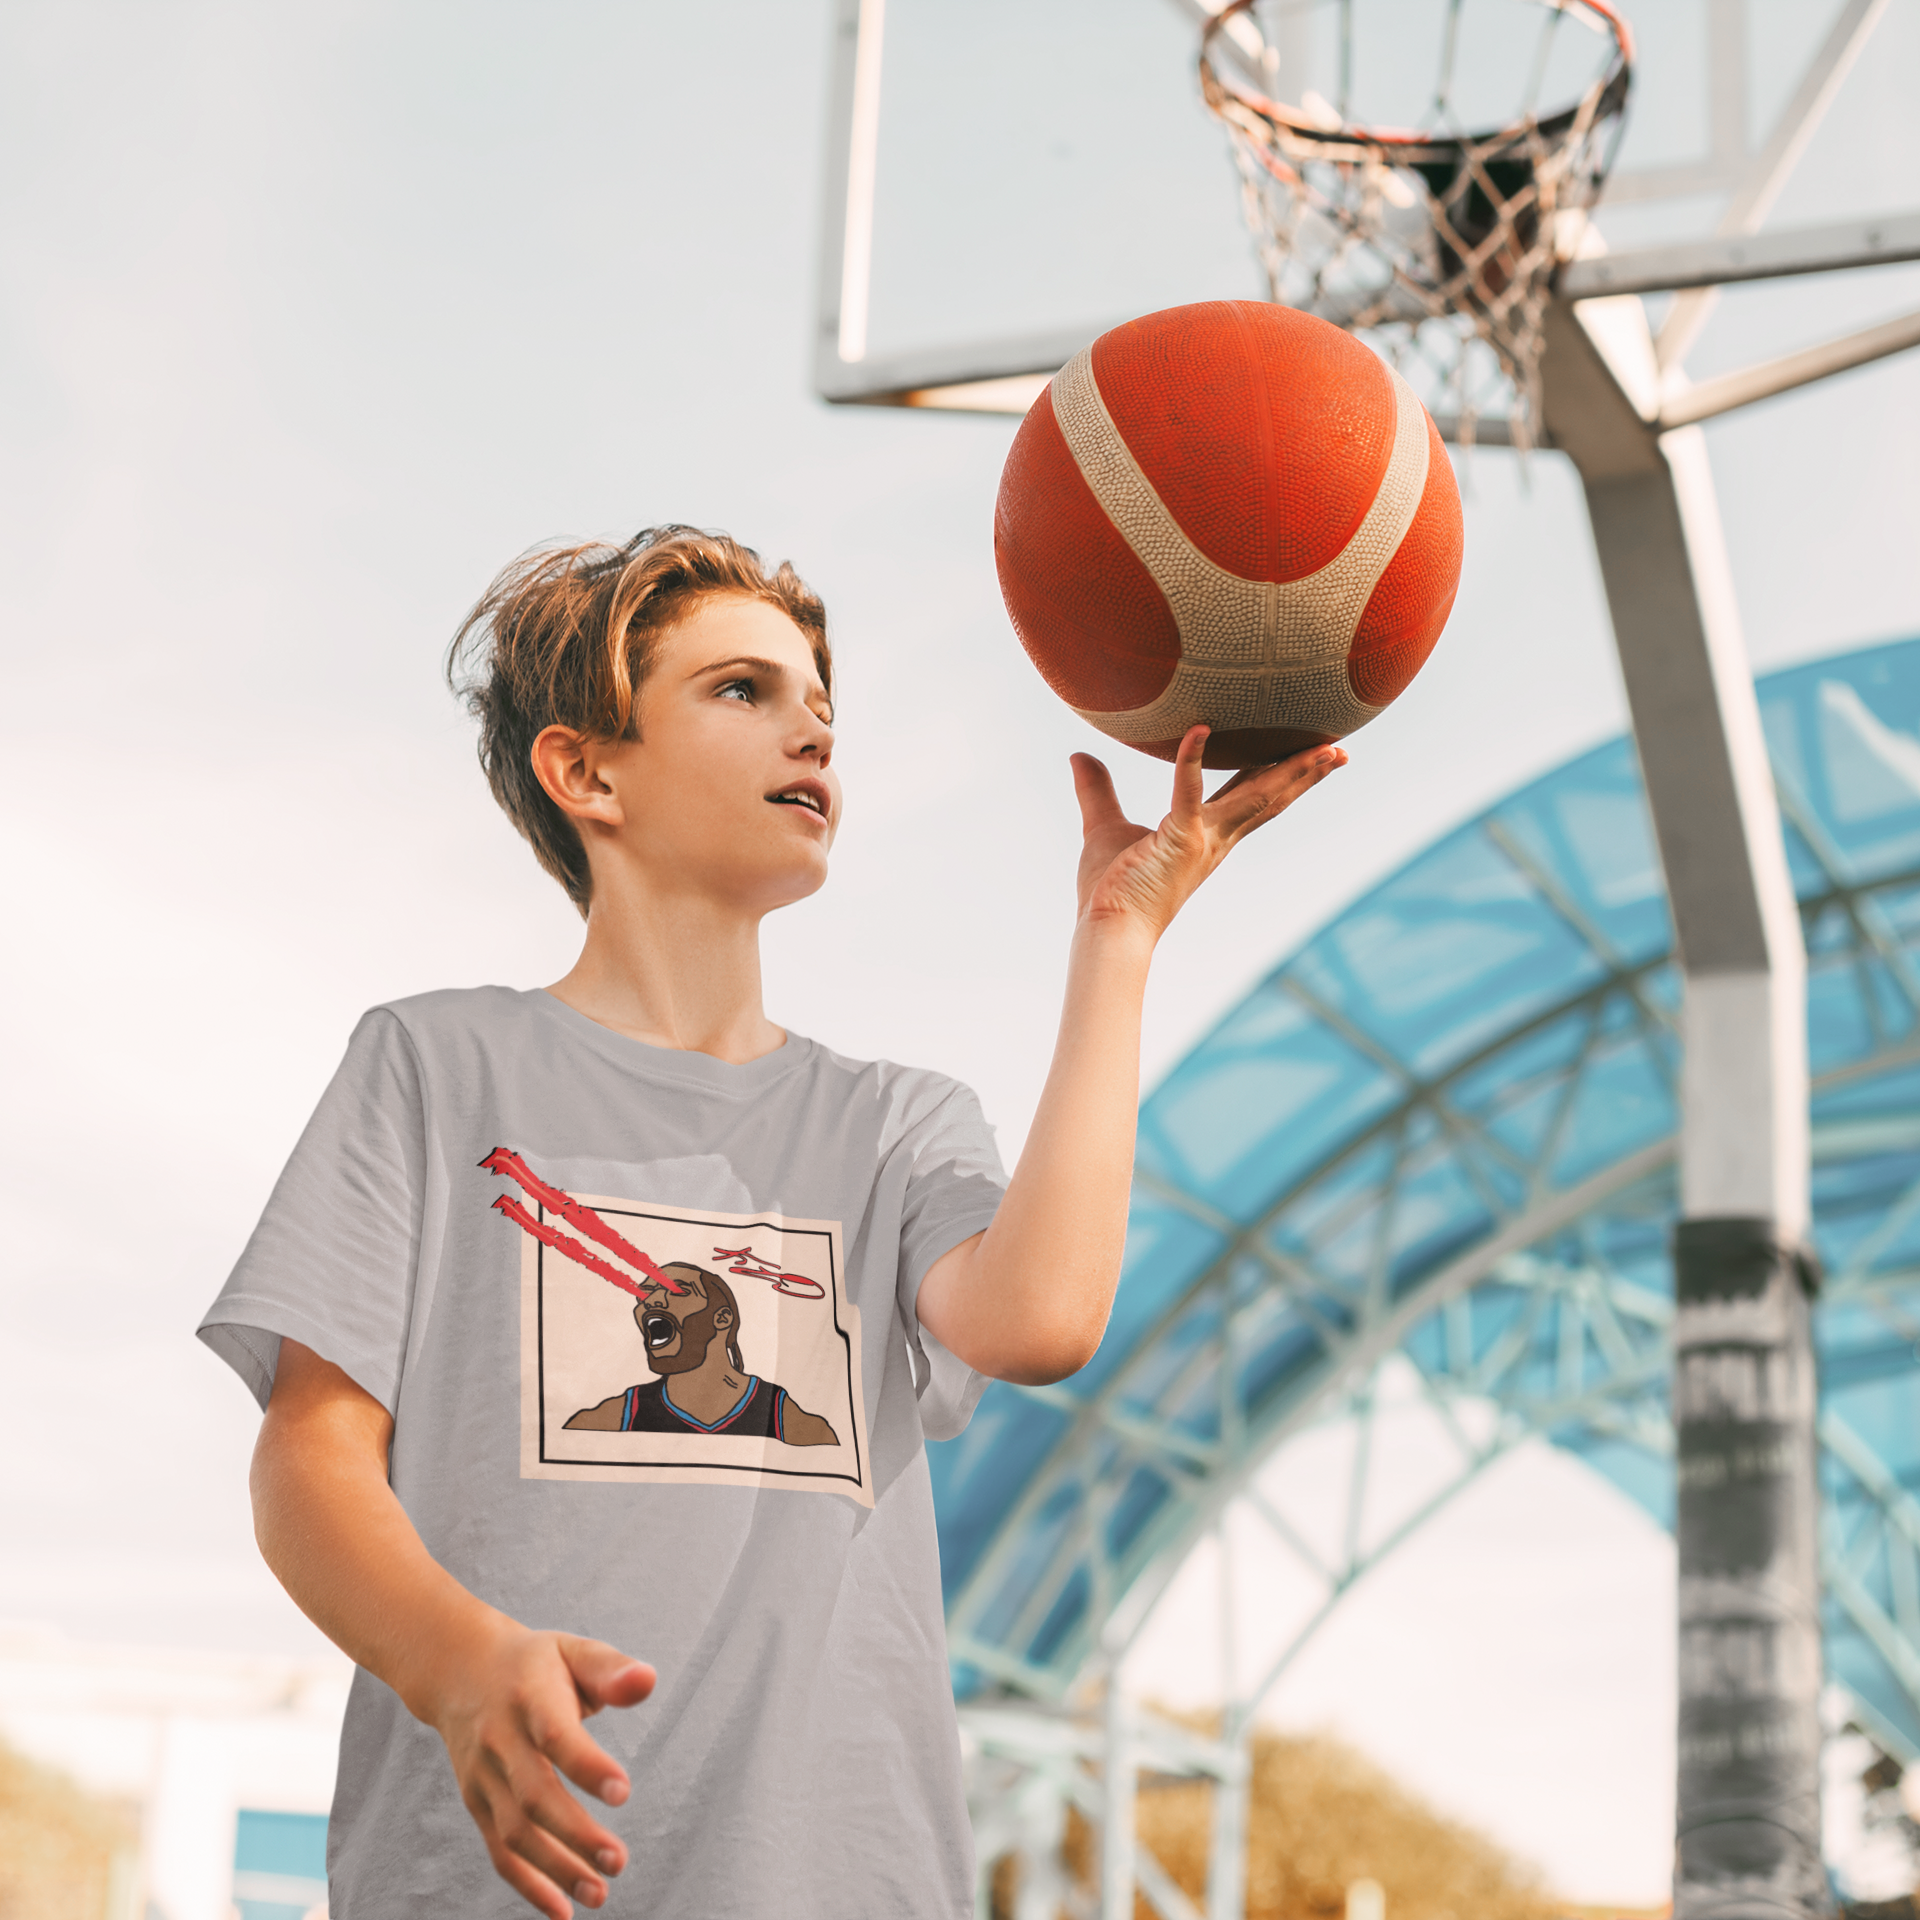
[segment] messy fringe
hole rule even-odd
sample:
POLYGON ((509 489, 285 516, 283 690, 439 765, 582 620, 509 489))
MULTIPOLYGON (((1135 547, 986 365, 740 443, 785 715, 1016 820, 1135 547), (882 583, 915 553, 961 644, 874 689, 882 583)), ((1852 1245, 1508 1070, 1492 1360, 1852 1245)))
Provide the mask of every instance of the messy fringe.
POLYGON ((723 533, 671 523, 643 530, 622 545, 600 542, 534 549, 503 569, 464 620, 448 649, 447 681, 479 723, 478 755, 494 798, 585 918, 591 901, 591 878, 580 832, 541 785, 532 767, 531 747, 542 730, 558 724, 596 740, 637 739, 637 699, 662 634, 707 598, 734 594, 777 606, 808 638, 823 685, 831 692, 831 655, 824 604, 786 561, 770 572, 757 552, 723 533))

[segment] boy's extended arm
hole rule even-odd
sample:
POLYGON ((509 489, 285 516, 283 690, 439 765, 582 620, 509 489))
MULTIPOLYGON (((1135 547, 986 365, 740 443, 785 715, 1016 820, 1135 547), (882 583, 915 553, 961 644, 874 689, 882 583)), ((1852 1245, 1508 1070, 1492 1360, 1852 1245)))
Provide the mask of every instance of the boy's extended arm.
POLYGON ((993 1224, 937 1261, 920 1284, 917 1317, 943 1345, 979 1372, 1028 1385, 1059 1380, 1088 1363, 1104 1331, 1122 1263, 1134 1151, 1142 1006, 1153 946, 1184 902, 1238 841, 1346 761, 1339 747, 1321 747, 1233 780, 1212 801, 1203 801, 1200 759, 1207 734, 1196 727, 1184 739, 1176 765, 1173 809, 1154 832, 1125 820, 1104 765, 1081 754, 1073 759, 1085 835, 1079 873, 1079 902, 1056 1052, 1024 1150, 993 1224))
POLYGON ((652 1689, 653 1670, 601 1642, 528 1629, 476 1598, 431 1557, 387 1481, 392 1421, 384 1408, 337 1367, 290 1339, 285 1341, 250 1473, 256 1535, 266 1561, 304 1612, 358 1664, 388 1684, 415 1716, 441 1734, 462 1793, 500 1876, 531 1904, 558 1920, 570 1914, 569 1894, 593 1908, 607 1899, 607 1878, 626 1864, 625 1848, 565 1789, 561 1775, 613 1806, 627 1798, 628 1777, 585 1732, 582 1719, 604 1706, 633 1706, 652 1689))

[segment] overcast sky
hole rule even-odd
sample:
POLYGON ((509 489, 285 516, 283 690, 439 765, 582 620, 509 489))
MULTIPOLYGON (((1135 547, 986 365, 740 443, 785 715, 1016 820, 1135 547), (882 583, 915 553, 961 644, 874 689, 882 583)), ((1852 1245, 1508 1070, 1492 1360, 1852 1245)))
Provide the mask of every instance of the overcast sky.
MULTIPOLYGON (((825 0, 745 0, 719 11, 646 0, 281 7, 21 2, 0 15, 0 446, 5 858, 5 1348, 0 1350, 0 1612, 121 1640, 300 1648, 313 1639, 254 1558, 243 1497, 252 1403, 190 1337, 364 1006, 439 985, 547 983, 570 965, 579 923, 492 807, 438 668, 445 639, 497 566, 534 540, 680 519, 721 526, 802 567, 835 617, 847 820, 830 888, 769 931, 770 1013, 846 1052, 923 1061, 973 1082, 1013 1157, 1036 1099, 1057 1007, 1077 836, 1065 755, 1093 741, 1032 673, 1001 613, 990 553, 990 506, 1013 422, 823 408, 808 389, 829 12, 825 0)), ((1624 720, 1579 493, 1561 463, 1479 453, 1467 475, 1467 572, 1453 625, 1421 681, 1353 745, 1353 767, 1239 854, 1163 947, 1147 1025, 1153 1076, 1317 922, 1445 827, 1624 720)), ((1534 1587, 1631 1593, 1614 1661, 1569 1664, 1539 1609, 1429 1611, 1436 1582, 1482 1579, 1486 1538, 1511 1537, 1573 1468, 1551 1458, 1475 1495, 1479 1530, 1436 1528, 1418 1579, 1384 1573, 1301 1671, 1302 1704, 1388 1756, 1449 1716, 1464 1744, 1422 1770, 1437 1791, 1567 1875, 1590 1871, 1544 1809, 1551 1797, 1620 1832, 1620 1882, 1571 1891, 1658 1894, 1666 1841, 1660 1792, 1607 1802, 1617 1772, 1569 1739, 1537 1807, 1474 1788, 1473 1752, 1523 1751, 1532 1729, 1608 1713, 1670 1739, 1669 1548, 1610 1492, 1569 1494, 1593 1523, 1542 1540, 1534 1587), (1406 1714, 1362 1678, 1381 1642, 1426 1650, 1423 1706, 1406 1714)), ((1920 630, 1920 357, 1761 407, 1708 433, 1750 645, 1761 666, 1920 630)), ((1920 0, 1896 0, 1774 222, 1920 204, 1912 156, 1894 149, 1920 59, 1920 0)), ((1920 274, 1898 270, 1729 298, 1692 361, 1702 374, 1920 305, 1920 274)), ((1110 0, 1102 59, 1118 75, 1162 72, 1168 0, 1110 0)), ((1129 754, 1115 769, 1136 812, 1158 817, 1166 770, 1129 754)), ((1125 178, 1097 167, 1092 230, 1128 233, 1125 178)), ((1029 137, 1045 91, 1004 108, 998 138, 1029 137)), ((1147 248, 1142 281, 1161 300, 1171 255, 1147 248)), ((1210 223, 1235 192, 1222 156, 1210 223)))

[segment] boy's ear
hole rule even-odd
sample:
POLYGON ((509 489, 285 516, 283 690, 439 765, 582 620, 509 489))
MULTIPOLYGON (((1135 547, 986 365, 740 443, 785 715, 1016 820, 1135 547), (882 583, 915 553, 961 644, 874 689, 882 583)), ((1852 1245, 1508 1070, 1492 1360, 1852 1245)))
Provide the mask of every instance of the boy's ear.
POLYGON ((617 792, 601 770, 607 749, 616 743, 593 740, 573 729, 556 725, 543 729, 531 746, 530 759, 537 779, 555 804, 571 818, 617 828, 625 823, 617 792))

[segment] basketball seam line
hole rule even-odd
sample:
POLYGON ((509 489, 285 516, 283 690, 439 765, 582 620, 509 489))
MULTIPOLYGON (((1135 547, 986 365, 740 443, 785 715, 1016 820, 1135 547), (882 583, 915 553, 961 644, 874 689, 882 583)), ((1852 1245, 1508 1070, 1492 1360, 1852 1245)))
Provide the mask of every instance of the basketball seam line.
POLYGON ((1311 702, 1327 731, 1349 733, 1382 710, 1356 699, 1345 674, 1346 649, 1375 588, 1405 537, 1424 494, 1431 449, 1424 411, 1406 383, 1389 368, 1396 404, 1396 432, 1388 466, 1366 515, 1337 556, 1294 582, 1252 582, 1221 567, 1198 549, 1168 510, 1121 436, 1100 392, 1088 347, 1053 381, 1053 412, 1065 442, 1095 499, 1166 597, 1181 641, 1181 662, 1157 700, 1122 714, 1078 710, 1120 737, 1163 739, 1192 705, 1200 683, 1237 671, 1258 707, 1268 707, 1284 685, 1321 696, 1311 702), (1319 602, 1320 613, 1346 611, 1347 639, 1337 652, 1303 645, 1301 628, 1319 602), (1261 666, 1237 668, 1223 650, 1257 642, 1261 666), (1337 596, 1335 610, 1324 607, 1329 595, 1337 596))
MULTIPOLYGON (((1347 590, 1341 597, 1355 599, 1354 624, 1418 511, 1430 453, 1424 410, 1403 379, 1385 366, 1396 400, 1396 432, 1389 462, 1368 512, 1339 552, 1315 571, 1289 582, 1262 582, 1235 574, 1204 555, 1168 510, 1112 419, 1091 367, 1092 347, 1083 350, 1055 379, 1055 416, 1076 462, 1102 508, 1168 599, 1186 641, 1180 601, 1199 598, 1155 546, 1164 541, 1189 573, 1201 575, 1201 592, 1210 598, 1228 596, 1266 616, 1294 611, 1293 604, 1318 597, 1316 590, 1331 585, 1347 590), (1377 565, 1354 567, 1357 553, 1371 549, 1377 565)), ((1264 664, 1288 665, 1275 654, 1281 636, 1262 619, 1264 664)))

